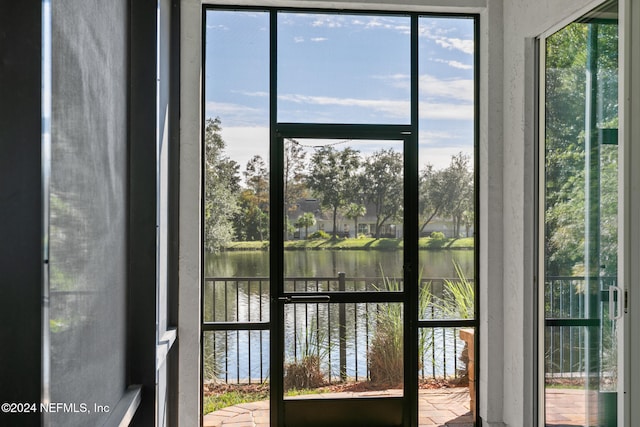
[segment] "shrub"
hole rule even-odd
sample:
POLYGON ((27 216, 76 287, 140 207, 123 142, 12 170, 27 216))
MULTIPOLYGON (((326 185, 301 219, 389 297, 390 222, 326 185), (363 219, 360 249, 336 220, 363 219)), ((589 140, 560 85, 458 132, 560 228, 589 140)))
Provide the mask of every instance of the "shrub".
POLYGON ((430 234, 430 238, 434 240, 444 240, 445 238, 445 237, 444 233, 436 231, 434 231, 430 234))
MULTIPOLYGON (((369 370, 371 382, 392 386, 402 385, 404 365, 403 358, 404 351, 403 344, 403 334, 404 326, 402 305, 394 303, 379 304, 375 313, 375 329, 369 353, 369 370)), ((426 318, 428 308, 432 304, 431 282, 422 283, 420 274, 418 282, 422 284, 419 289, 419 309, 421 318, 426 318)), ((422 368, 423 355, 431 348, 432 342, 425 334, 421 333, 419 339, 419 369, 422 368)), ((379 290, 397 292, 402 290, 401 283, 395 279, 385 277, 383 272, 383 286, 375 288, 379 290)))
POLYGON ((403 335, 401 305, 391 303, 380 306, 377 315, 377 323, 375 333, 371 345, 369 355, 369 364, 370 380, 375 383, 386 384, 394 386, 402 383, 403 377, 403 335))
MULTIPOLYGON (((370 380, 375 383, 393 385, 402 384, 403 376, 403 321, 402 304, 384 303, 378 305, 375 314, 375 330, 369 353, 369 366, 370 380)), ((396 280, 385 277, 383 272, 384 283, 380 290, 387 291, 401 291, 401 284, 396 280)))
POLYGON ((308 239, 329 239, 331 236, 329 234, 322 230, 319 230, 313 233, 308 236, 308 239))
POLYGON ((296 358, 293 362, 285 364, 284 371, 284 387, 285 391, 293 389, 312 389, 325 385, 325 379, 321 368, 322 360, 325 360, 330 354, 329 347, 324 332, 319 330, 314 320, 310 325, 306 326, 304 331, 300 331, 296 334, 297 340, 296 345, 300 359, 296 358))
POLYGON ((300 361, 287 364, 285 367, 284 386, 285 391, 293 389, 310 389, 319 387, 325 384, 323 373, 322 375, 320 364, 320 358, 315 355, 309 355, 302 358, 300 361))
MULTIPOLYGON (((442 297, 438 298, 435 302, 436 307, 446 318, 465 319, 473 318, 475 305, 475 287, 473 281, 468 280, 459 264, 454 259, 453 264, 458 279, 448 280, 444 280, 444 292, 442 297)), ((458 370, 459 381, 461 385, 468 380, 468 363, 469 359, 467 343, 459 359, 463 365, 458 370)))

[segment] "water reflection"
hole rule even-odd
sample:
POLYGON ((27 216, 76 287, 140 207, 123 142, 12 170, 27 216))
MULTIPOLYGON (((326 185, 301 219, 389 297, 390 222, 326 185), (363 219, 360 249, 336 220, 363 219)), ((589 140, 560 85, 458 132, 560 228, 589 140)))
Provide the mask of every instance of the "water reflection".
MULTIPOLYGON (((334 277, 339 272, 344 272, 350 277, 363 276, 374 277, 380 275, 381 269, 389 276, 393 272, 401 272, 403 261, 401 251, 368 251, 354 250, 332 251, 300 251, 284 251, 286 276, 303 276, 308 277, 329 276, 334 277)), ((230 251, 216 254, 207 254, 205 261, 205 277, 269 277, 269 251, 230 251)), ((466 276, 470 278, 474 276, 474 252, 469 250, 443 250, 439 251, 421 251, 420 259, 423 277, 456 278, 453 261, 457 262, 466 276)))

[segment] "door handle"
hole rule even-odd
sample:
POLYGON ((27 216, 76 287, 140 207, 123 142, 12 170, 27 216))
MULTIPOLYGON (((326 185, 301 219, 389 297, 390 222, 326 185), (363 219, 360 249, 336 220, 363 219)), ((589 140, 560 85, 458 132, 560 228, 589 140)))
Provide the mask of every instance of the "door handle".
POLYGON ((620 320, 623 316, 623 299, 622 292, 621 288, 617 286, 611 285, 609 288, 609 320, 620 320), (614 298, 614 293, 616 294, 617 298, 614 298))
POLYGON ((293 295, 291 296, 278 297, 278 301, 286 303, 325 303, 330 301, 330 295, 311 295, 307 296, 303 295, 293 295))

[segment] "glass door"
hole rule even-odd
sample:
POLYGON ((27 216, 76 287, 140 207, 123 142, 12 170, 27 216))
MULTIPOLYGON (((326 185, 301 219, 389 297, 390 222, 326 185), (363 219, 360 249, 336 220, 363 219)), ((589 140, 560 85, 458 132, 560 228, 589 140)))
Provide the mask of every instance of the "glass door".
POLYGON ((617 425, 619 327, 623 314, 623 296, 618 280, 618 40, 617 2, 608 2, 601 7, 545 38, 541 44, 541 73, 544 90, 541 115, 542 120, 541 167, 541 269, 540 308, 543 320, 541 335, 541 397, 544 401, 541 423, 547 426, 567 425, 608 427, 617 425))
POLYGON ((417 367, 406 362, 418 360, 415 348, 407 341, 414 332, 407 332, 409 289, 417 289, 413 257, 417 254, 417 239, 407 241, 404 232, 408 211, 418 211, 411 203, 407 204, 405 195, 417 190, 417 184, 405 183, 406 155, 412 140, 408 126, 358 126, 348 131, 335 125, 279 126, 276 141, 280 163, 271 193, 277 196, 278 213, 272 212, 272 225, 277 226, 273 236, 272 269, 277 279, 272 281, 273 309, 276 331, 272 331, 272 376, 277 375, 282 381, 272 381, 271 407, 272 425, 299 426, 345 425, 394 426, 408 425, 411 411, 417 412, 416 405, 409 405, 406 398, 418 396, 416 387, 408 391, 406 386, 416 374, 417 367), (303 175, 306 186, 299 185, 303 175), (310 250, 317 256, 307 257, 310 250))

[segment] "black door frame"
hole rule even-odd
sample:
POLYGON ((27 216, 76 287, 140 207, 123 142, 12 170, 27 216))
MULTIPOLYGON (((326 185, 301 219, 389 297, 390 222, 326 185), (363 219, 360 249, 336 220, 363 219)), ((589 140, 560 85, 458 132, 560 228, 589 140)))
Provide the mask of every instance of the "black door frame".
POLYGON ((284 292, 284 180, 284 138, 350 139, 355 140, 371 139, 403 141, 403 159, 404 203, 403 230, 411 230, 411 225, 418 224, 418 138, 411 125, 347 125, 278 123, 273 129, 271 141, 270 164, 270 191, 271 197, 270 228, 271 244, 270 259, 271 285, 270 328, 270 382, 271 386, 270 403, 271 426, 284 426, 288 423, 309 425, 310 420, 304 417, 314 408, 318 408, 314 421, 321 425, 339 425, 335 415, 345 415, 344 425, 353 425, 353 421, 348 418, 348 405, 358 405, 359 420, 368 424, 383 423, 394 425, 398 420, 394 413, 402 413, 400 420, 403 426, 417 425, 418 413, 418 306, 418 233, 404 233, 403 268, 403 292, 381 292, 369 293, 357 292, 321 293, 322 297, 330 295, 331 303, 401 302, 404 309, 404 388, 402 398, 353 399, 284 401, 283 369, 284 363, 284 305, 291 296, 301 297, 308 293, 299 294, 284 292), (368 414, 372 417, 369 421, 363 418, 368 414))

